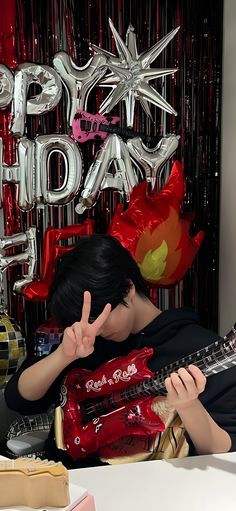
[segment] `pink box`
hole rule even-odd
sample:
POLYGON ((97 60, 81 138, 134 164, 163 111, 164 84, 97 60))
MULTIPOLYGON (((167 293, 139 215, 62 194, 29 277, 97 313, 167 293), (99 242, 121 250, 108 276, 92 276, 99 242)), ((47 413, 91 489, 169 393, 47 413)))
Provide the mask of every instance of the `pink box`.
POLYGON ((94 497, 89 495, 86 497, 78 504, 73 508, 73 511, 96 511, 95 506, 94 497))

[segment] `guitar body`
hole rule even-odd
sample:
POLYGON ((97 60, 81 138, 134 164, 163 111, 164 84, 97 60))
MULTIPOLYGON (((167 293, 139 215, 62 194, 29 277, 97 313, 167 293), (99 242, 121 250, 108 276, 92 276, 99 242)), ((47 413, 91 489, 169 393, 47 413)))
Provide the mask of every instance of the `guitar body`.
POLYGON ((149 435, 165 429, 163 422, 152 409, 153 397, 149 397, 133 400, 131 404, 122 402, 122 391, 128 385, 140 382, 144 379, 150 378, 154 374, 146 367, 146 361, 153 355, 153 350, 146 348, 142 350, 133 350, 128 356, 111 360, 101 366, 94 372, 83 369, 73 369, 67 375, 61 389, 62 399, 61 405, 63 412, 63 429, 64 441, 67 451, 74 459, 83 458, 122 437, 129 435, 149 435), (84 421, 83 402, 86 406, 88 414, 89 406, 92 410, 97 397, 106 396, 108 400, 111 393, 111 387, 120 401, 119 408, 93 418, 88 422, 84 421))
POLYGON ((92 453, 110 452, 110 447, 113 442, 136 435, 140 437, 151 439, 154 434, 165 430, 165 426, 158 414, 162 411, 158 407, 155 414, 156 399, 160 400, 162 393, 166 394, 165 383, 165 378, 182 367, 187 367, 190 363, 198 366, 206 377, 210 376, 235 366, 236 360, 236 330, 234 326, 225 337, 217 340, 213 343, 166 366, 154 374, 147 366, 147 361, 153 354, 153 348, 144 348, 140 350, 133 350, 129 355, 111 360, 105 363, 93 372, 83 369, 74 369, 69 371, 61 388, 64 443, 69 454, 75 459, 87 456, 92 453))
POLYGON ((105 140, 109 134, 109 130, 105 128, 107 127, 116 126, 119 122, 121 118, 114 116, 105 116, 101 114, 91 114, 87 112, 82 110, 78 110, 76 114, 72 123, 72 130, 74 138, 79 142, 82 143, 86 142, 90 140, 105 140))

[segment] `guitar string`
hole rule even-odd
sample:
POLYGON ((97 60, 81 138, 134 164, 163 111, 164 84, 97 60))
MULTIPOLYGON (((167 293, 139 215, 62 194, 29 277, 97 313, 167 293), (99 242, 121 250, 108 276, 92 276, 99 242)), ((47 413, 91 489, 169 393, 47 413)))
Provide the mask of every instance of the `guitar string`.
MULTIPOLYGON (((152 377, 141 382, 137 382, 136 384, 132 384, 125 389, 121 389, 121 392, 117 391, 120 396, 124 392, 129 399, 129 393, 135 392, 138 393, 130 398, 135 400, 135 397, 144 397, 139 395, 137 387, 140 387, 140 392, 145 392, 145 388, 141 388, 144 386, 149 387, 153 384, 154 391, 161 391, 163 387, 165 387, 164 381, 172 372, 186 364, 187 366, 191 363, 198 367, 199 369, 209 371, 214 375, 214 370, 218 367, 223 367, 228 363, 234 366, 234 358, 236 358, 236 351, 231 347, 232 339, 230 339, 219 345, 219 341, 217 341, 213 344, 175 362, 166 366, 158 372, 152 377), (200 356, 204 351, 204 357, 194 361, 194 357, 200 356), (160 381, 158 382, 159 388, 155 388, 155 378, 160 381), (224 357, 222 358, 224 359, 216 358, 218 356, 224 357), (211 346, 212 351, 209 350, 211 346), (208 364, 205 363, 207 359, 208 364)), ((102 406, 103 398, 112 398, 116 391, 109 396, 102 396, 100 401, 98 402, 84 407, 86 415, 94 412, 97 406, 102 406)), ((118 404, 123 401, 121 397, 114 401, 114 404, 118 404)), ((150 389, 146 388, 146 393, 150 394, 150 389)))

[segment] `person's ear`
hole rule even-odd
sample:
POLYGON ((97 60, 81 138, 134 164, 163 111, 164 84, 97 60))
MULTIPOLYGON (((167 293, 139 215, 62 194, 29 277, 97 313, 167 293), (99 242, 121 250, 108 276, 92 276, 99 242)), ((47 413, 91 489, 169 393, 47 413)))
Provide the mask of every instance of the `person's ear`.
POLYGON ((135 285, 134 286, 133 282, 131 282, 131 286, 128 293, 127 297, 128 301, 132 302, 136 292, 135 285))

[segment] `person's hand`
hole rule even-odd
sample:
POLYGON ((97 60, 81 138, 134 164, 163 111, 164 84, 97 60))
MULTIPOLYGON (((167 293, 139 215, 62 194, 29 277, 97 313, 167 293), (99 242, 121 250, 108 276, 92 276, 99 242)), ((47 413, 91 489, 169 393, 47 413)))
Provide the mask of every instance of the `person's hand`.
POLYGON ((91 308, 91 293, 85 290, 81 319, 79 322, 75 322, 72 326, 66 328, 64 332, 63 339, 61 345, 64 355, 74 360, 78 358, 84 358, 90 355, 94 350, 94 345, 96 337, 99 333, 99 331, 107 319, 111 311, 111 305, 107 303, 102 312, 93 323, 89 323, 89 320, 91 308))
POLYGON ((165 379, 165 384, 167 392, 167 399, 169 404, 175 408, 177 412, 183 409, 193 405, 198 398, 199 394, 203 392, 205 388, 206 382, 206 378, 202 372, 198 367, 190 364, 187 371, 185 368, 180 368, 178 372, 172 373, 169 377, 165 379))

